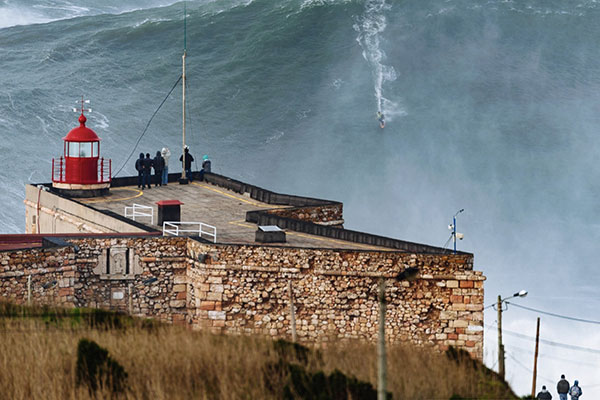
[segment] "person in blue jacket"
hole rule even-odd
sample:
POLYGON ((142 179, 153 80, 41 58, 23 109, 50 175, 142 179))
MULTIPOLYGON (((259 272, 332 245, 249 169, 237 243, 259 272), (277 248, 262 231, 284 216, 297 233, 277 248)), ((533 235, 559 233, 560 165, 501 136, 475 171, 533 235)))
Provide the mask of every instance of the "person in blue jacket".
POLYGON ((579 384, 578 380, 574 380, 574 385, 570 388, 569 393, 571 397, 572 400, 578 400, 582 394, 583 393, 581 388, 579 387, 578 382, 579 384))

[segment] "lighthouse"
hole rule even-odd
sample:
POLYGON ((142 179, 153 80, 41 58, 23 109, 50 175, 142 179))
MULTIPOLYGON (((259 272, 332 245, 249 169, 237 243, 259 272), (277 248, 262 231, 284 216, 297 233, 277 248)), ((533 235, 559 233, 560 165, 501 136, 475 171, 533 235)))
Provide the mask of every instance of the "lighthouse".
POLYGON ((81 113, 78 120, 80 125, 69 132, 63 139, 64 143, 63 156, 52 160, 52 187, 71 197, 94 197, 107 194, 110 186, 111 178, 111 159, 100 158, 100 139, 93 130, 85 126, 87 119, 84 114, 84 101, 82 100, 81 113))

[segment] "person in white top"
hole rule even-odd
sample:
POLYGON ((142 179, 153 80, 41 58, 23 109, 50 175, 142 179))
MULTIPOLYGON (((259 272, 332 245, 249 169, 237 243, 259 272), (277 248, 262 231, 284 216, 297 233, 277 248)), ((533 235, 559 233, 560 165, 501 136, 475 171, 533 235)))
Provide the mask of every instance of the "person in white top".
POLYGON ((167 147, 163 147, 161 151, 161 154, 164 160, 164 168, 162 172, 162 183, 163 185, 167 185, 168 181, 168 162, 171 155, 170 151, 167 147))

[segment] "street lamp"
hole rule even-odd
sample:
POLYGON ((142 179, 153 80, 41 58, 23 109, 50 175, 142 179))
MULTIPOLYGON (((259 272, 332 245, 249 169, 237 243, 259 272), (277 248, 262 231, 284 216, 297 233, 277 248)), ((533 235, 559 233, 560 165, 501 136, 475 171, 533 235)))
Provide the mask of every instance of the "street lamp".
POLYGON ((524 297, 529 293, 525 290, 522 290, 514 294, 503 299, 498 294, 497 304, 496 304, 498 316, 497 315, 498 325, 498 354, 499 374, 504 381, 505 375, 505 367, 504 360, 505 362, 504 351, 504 347, 502 343, 502 303, 509 299, 517 297, 524 297))
MULTIPOLYGON (((385 277, 381 277, 379 281, 379 290, 378 294, 379 310, 378 339, 378 393, 377 400, 386 400, 387 386, 387 365, 386 358, 385 335, 385 317, 386 309, 385 292, 386 282, 385 277)), ((405 269, 395 277, 396 281, 414 281, 417 277, 419 271, 418 268, 410 267, 405 269)))
POLYGON ((457 252, 456 245, 457 237, 460 241, 464 238, 464 234, 456 232, 456 218, 460 213, 464 212, 464 209, 459 209, 453 217, 453 223, 447 227, 452 231, 451 236, 453 238, 453 242, 454 246, 453 253, 456 254, 457 252))

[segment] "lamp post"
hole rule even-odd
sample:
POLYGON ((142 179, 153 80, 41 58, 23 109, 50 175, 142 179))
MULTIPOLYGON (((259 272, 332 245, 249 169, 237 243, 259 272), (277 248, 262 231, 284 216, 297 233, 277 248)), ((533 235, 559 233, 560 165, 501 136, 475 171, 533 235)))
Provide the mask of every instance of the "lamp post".
POLYGON ((505 367, 504 360, 505 362, 504 351, 504 347, 502 343, 502 303, 509 299, 516 297, 524 297, 529 293, 525 290, 522 290, 514 294, 503 299, 498 294, 497 303, 497 310, 498 332, 498 357, 499 373, 500 377, 504 380, 505 376, 505 367))
MULTIPOLYGON (((385 342, 385 315, 387 306, 385 298, 386 278, 382 276, 379 281, 378 299, 379 307, 378 338, 378 391, 377 400, 386 400, 387 388, 387 362, 385 342)), ((418 268, 410 267, 400 273, 395 277, 396 281, 412 281, 417 278, 418 268)))
MULTIPOLYGON (((456 228, 456 216, 464 211, 464 209, 460 209, 460 210, 456 212, 456 213, 453 217, 452 232, 454 248, 453 249, 454 254, 458 253, 457 252, 456 246, 457 234, 460 235, 462 234, 457 233, 456 228)), ((462 239, 462 237, 459 238, 462 239)))

